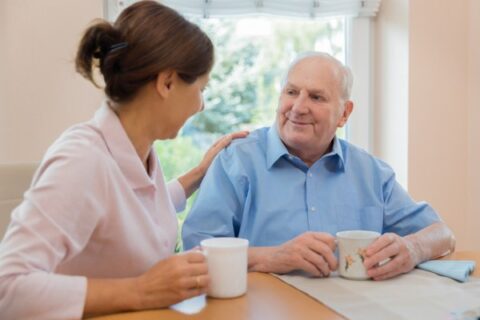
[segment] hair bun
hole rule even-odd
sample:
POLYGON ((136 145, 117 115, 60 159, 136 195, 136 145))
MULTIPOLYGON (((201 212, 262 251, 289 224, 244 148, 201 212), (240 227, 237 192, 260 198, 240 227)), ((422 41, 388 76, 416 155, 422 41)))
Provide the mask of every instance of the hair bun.
POLYGON ((214 49, 211 41, 205 33, 174 10, 155 1, 142 0, 134 3, 123 10, 113 25, 104 20, 98 20, 86 30, 81 42, 77 53, 76 64, 77 71, 99 87, 92 78, 93 68, 98 66, 103 77, 105 85, 104 91, 108 98, 117 103, 123 103, 134 98, 141 88, 156 78, 160 72, 168 69, 175 70, 182 81, 191 84, 199 77, 208 73, 213 65, 214 55, 214 49))
POLYGON ((98 59, 99 61, 100 70, 103 74, 103 69, 104 61, 112 46, 122 42, 121 35, 110 23, 104 20, 96 20, 85 32, 78 48, 76 60, 76 70, 83 76, 91 81, 96 85, 92 76, 93 68, 98 65, 93 63, 93 59, 98 59))

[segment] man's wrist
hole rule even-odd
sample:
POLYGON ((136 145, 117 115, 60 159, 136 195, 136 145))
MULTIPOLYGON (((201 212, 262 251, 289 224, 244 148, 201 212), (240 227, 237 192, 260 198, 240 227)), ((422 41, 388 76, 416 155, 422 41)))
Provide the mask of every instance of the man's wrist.
POLYGON ((405 237, 407 247, 410 253, 412 259, 415 266, 425 261, 430 259, 431 254, 430 254, 425 250, 428 249, 424 247, 419 243, 418 238, 415 234, 413 234, 405 237))

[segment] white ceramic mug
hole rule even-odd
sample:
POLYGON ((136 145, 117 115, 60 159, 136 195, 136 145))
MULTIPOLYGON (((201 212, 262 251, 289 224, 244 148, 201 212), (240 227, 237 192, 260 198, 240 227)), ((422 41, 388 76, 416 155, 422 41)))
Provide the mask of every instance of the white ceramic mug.
POLYGON ((209 296, 217 298, 232 298, 245 294, 247 289, 248 250, 248 239, 223 237, 221 238, 213 238, 202 240, 200 244, 203 251, 207 259, 208 269, 210 277, 210 283, 208 291, 209 296))
POLYGON ((361 280, 369 279, 370 278, 367 273, 363 263, 364 262, 365 252, 366 248, 380 236, 380 233, 372 231, 358 230, 351 230, 349 231, 345 231, 337 232, 336 236, 338 241, 339 261, 339 272, 340 276, 350 279, 361 280))

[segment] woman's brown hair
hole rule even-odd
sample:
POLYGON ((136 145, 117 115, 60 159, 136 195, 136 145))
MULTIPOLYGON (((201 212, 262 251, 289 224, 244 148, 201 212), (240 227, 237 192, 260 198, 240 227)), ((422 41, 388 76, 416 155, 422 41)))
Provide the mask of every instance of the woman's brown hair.
POLYGON ((193 83, 198 77, 208 73, 212 67, 214 58, 213 45, 211 41, 205 33, 174 10, 154 1, 140 1, 126 8, 120 15, 113 25, 105 20, 98 20, 85 31, 77 52, 76 61, 76 70, 82 75, 96 85, 93 75, 93 68, 98 66, 103 76, 105 84, 105 92, 112 101, 119 102, 126 102, 132 99, 141 87, 155 79, 160 72, 169 69, 175 70, 186 83, 193 83))

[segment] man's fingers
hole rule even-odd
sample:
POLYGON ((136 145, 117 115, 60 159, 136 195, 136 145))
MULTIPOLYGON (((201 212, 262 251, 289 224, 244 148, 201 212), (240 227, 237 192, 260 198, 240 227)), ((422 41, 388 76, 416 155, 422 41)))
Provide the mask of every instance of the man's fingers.
POLYGON ((394 243, 391 243, 387 246, 382 248, 382 250, 376 253, 371 256, 367 256, 364 263, 365 267, 368 269, 390 258, 397 256, 399 253, 399 246, 397 242, 392 242, 394 243))
POLYGON ((326 261, 331 272, 337 268, 337 260, 335 256, 333 251, 329 245, 322 241, 320 241, 316 238, 315 237, 314 241, 310 242, 308 246, 314 253, 322 257, 323 261, 326 261))
POLYGON ((393 234, 388 233, 381 236, 368 246, 365 253, 366 253, 366 257, 369 258, 375 255, 383 250, 394 242, 396 238, 397 237, 393 234))
POLYGON ((391 278, 395 276, 404 272, 405 261, 399 261, 402 259, 394 259, 390 261, 383 265, 367 271, 367 274, 375 280, 383 280, 391 278))
POLYGON ((393 242, 395 241, 395 235, 390 233, 388 233, 381 236, 372 243, 367 249, 366 254, 367 256, 371 256, 380 251, 384 248, 388 246, 393 242))
POLYGON ((313 263, 303 258, 299 264, 299 268, 298 269, 305 271, 310 274, 317 277, 321 277, 324 276, 324 275, 320 269, 313 263))
POLYGON ((316 239, 321 241, 328 245, 330 247, 331 251, 335 251, 336 247, 336 238, 333 236, 327 233, 320 232, 317 232, 313 233, 313 235, 316 239))
POLYGON ((395 270, 402 264, 399 260, 401 260, 398 258, 394 258, 383 264, 374 266, 369 268, 366 267, 367 271, 367 273, 370 277, 374 277, 389 273, 395 270))
POLYGON ((305 260, 306 260, 312 264, 320 271, 322 277, 323 276, 329 276, 330 272, 330 269, 328 264, 325 260, 323 256, 318 254, 315 252, 307 248, 303 254, 305 260))

